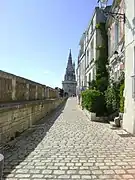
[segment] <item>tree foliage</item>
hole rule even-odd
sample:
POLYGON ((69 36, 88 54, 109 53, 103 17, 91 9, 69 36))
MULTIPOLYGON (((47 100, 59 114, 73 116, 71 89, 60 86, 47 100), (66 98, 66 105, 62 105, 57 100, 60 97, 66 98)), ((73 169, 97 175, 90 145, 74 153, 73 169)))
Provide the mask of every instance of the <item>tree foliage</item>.
POLYGON ((123 95, 124 87, 124 74, 122 73, 118 81, 116 82, 112 80, 105 93, 105 98, 106 102, 107 112, 109 115, 113 113, 118 111, 123 112, 124 112, 124 99, 123 95))
POLYGON ((124 113, 124 103, 125 99, 123 95, 124 89, 124 84, 125 83, 121 84, 120 89, 120 112, 123 113, 124 113))
POLYGON ((103 93, 105 92, 108 86, 108 72, 106 66, 108 62, 108 47, 107 49, 108 42, 107 33, 105 27, 105 23, 101 23, 96 25, 96 29, 99 30, 102 37, 102 45, 98 46, 97 48, 99 55, 98 59, 96 61, 96 89, 103 93))

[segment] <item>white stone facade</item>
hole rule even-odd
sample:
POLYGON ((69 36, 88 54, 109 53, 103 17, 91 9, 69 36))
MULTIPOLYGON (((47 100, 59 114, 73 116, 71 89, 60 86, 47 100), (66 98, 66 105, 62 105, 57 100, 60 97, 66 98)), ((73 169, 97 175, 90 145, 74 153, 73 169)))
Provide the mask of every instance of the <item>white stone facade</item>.
POLYGON ((80 51, 78 59, 78 64, 76 72, 77 78, 77 89, 78 93, 81 91, 82 87, 86 86, 85 81, 85 65, 86 67, 85 62, 86 64, 85 58, 86 60, 85 53, 85 47, 86 49, 85 45, 86 45, 85 41, 86 31, 82 36, 81 40, 80 41, 80 51))
POLYGON ((101 35, 100 30, 96 29, 96 25, 100 23, 104 23, 106 21, 106 17, 104 15, 98 7, 96 7, 91 20, 90 21, 90 22, 80 41, 80 51, 78 59, 77 76, 77 94, 80 94, 82 90, 84 90, 88 88, 89 86, 89 82, 90 82, 96 78, 96 71, 95 62, 97 59, 99 55, 99 51, 96 48, 101 45, 102 45, 102 39, 101 35))
POLYGON ((123 121, 123 128, 129 132, 135 134, 135 0, 125 0, 126 19, 125 30, 125 94, 124 92, 125 100, 124 118, 123 121))
MULTIPOLYGON (((117 81, 121 75, 121 71, 122 73, 124 71, 125 53, 125 32, 124 23, 124 19, 114 20, 114 18, 110 16, 109 16, 106 23, 106 27, 108 36, 108 55, 109 69, 109 73, 110 79, 117 81)), ((118 1, 116 0, 114 0, 110 11, 114 12, 112 13, 118 13, 116 12, 123 14, 125 13, 125 9, 124 0, 120 0, 118 4, 118 1)))

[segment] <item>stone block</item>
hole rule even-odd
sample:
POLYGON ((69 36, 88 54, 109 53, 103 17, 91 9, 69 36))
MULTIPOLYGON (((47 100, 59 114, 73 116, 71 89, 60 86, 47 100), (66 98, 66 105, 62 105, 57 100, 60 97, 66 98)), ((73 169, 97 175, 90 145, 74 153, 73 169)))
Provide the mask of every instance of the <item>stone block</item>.
POLYGON ((96 113, 90 112, 88 110, 84 109, 84 111, 88 118, 92 121, 96 120, 96 113))
POLYGON ((86 115, 91 121, 102 122, 108 122, 108 118, 106 117, 98 117, 97 118, 96 113, 90 112, 87 110, 85 109, 83 110, 86 115))

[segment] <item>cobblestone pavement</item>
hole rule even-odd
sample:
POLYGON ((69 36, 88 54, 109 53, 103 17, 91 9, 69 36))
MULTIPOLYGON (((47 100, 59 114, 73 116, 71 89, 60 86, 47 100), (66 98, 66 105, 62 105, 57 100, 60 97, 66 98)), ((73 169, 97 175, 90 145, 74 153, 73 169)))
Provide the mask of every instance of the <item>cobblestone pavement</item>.
POLYGON ((77 179, 75 180, 84 179, 94 179, 92 180, 101 179, 112 179, 126 179, 131 180, 135 179, 135 137, 127 136, 123 135, 124 131, 122 130, 114 130, 110 129, 108 124, 93 122, 89 121, 82 111, 77 106, 75 97, 68 100, 66 105, 63 111, 59 116, 55 114, 56 117, 51 118, 44 123, 35 126, 20 137, 19 138, 15 146, 11 148, 5 152, 5 160, 4 179, 9 180, 27 180, 64 179, 77 179))

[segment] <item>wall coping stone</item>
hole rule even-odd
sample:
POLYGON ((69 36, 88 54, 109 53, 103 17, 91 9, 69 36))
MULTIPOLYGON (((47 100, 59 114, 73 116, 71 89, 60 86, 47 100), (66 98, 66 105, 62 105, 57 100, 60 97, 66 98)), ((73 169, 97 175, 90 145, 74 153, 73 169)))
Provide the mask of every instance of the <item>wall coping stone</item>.
POLYGON ((11 78, 9 77, 14 78, 15 78, 19 80, 20 78, 22 81, 26 81, 31 84, 36 85, 45 86, 47 86, 37 82, 35 82, 26 78, 12 74, 13 73, 10 73, 0 70, 0 73, 1 77, 6 77, 11 78))
MULTIPOLYGON (((33 106, 37 105, 38 104, 42 104, 40 105, 45 104, 47 104, 51 102, 54 102, 61 99, 57 98, 54 98, 56 99, 48 99, 42 100, 28 101, 20 102, 16 103, 12 102, 11 103, 7 103, 3 104, 6 105, 4 107, 0 107, 0 112, 0 113, 9 111, 14 109, 27 107, 32 105, 33 106)), ((0 102, 0 106, 2 105, 0 102)))

